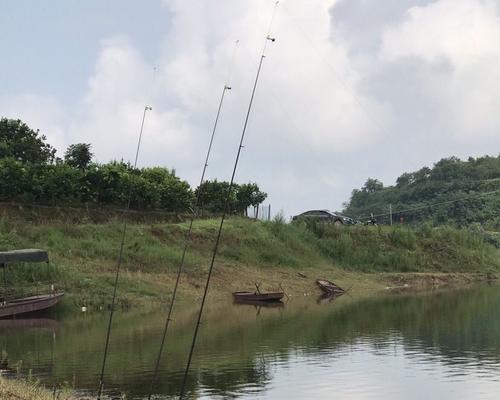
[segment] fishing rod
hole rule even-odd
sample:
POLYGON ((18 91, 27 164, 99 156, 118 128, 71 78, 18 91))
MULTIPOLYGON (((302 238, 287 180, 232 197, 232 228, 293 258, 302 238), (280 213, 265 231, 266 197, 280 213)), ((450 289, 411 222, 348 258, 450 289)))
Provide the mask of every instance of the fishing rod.
POLYGON ((185 237, 181 259, 178 269, 171 300, 168 309, 166 318, 159 350, 156 361, 153 376, 150 385, 150 389, 147 400, 151 400, 153 389, 157 379, 160 364, 166 340, 166 336, 169 326, 173 309, 175 302, 181 274, 185 264, 185 258, 189 244, 191 240, 191 235, 194 221, 200 208, 202 185, 205 180, 205 176, 219 120, 226 93, 232 88, 229 85, 236 50, 239 40, 237 40, 234 47, 233 54, 229 67, 228 75, 221 94, 215 119, 203 167, 195 203, 190 218, 188 230, 185 237))
POLYGON ((276 39, 270 36, 271 28, 279 1, 276 1, 269 26, 254 82, 241 136, 234 164, 231 178, 228 190, 224 202, 223 212, 213 250, 203 295, 194 331, 190 350, 183 378, 179 399, 183 400, 185 396, 186 390, 187 380, 191 364, 198 333, 210 283, 216 257, 224 223, 229 205, 230 194, 234 184, 234 180, 243 144, 257 86, 267 47, 269 41, 274 42, 276 39))
MULTIPOLYGON (((100 400, 104 385, 104 377, 105 369, 109 347, 111 329, 115 306, 118 281, 123 258, 124 247, 128 225, 126 218, 124 221, 116 269, 115 276, 113 294, 109 318, 108 322, 106 338, 103 359, 101 368, 99 388, 97 396, 97 400, 100 400)), ((152 107, 146 105, 143 114, 140 129, 136 150, 135 159, 133 167, 134 169, 136 168, 141 144, 145 120, 147 112, 152 110, 152 107)), ((128 193, 126 211, 130 209, 133 185, 131 181, 128 193)))

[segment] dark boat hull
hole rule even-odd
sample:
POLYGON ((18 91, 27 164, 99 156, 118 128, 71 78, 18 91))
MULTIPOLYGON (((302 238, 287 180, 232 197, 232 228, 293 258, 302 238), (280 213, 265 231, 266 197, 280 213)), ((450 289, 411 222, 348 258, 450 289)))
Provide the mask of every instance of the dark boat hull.
POLYGON ((0 304, 0 318, 10 317, 22 314, 44 310, 57 304, 61 300, 65 293, 61 292, 59 293, 49 294, 29 297, 10 301, 5 304, 0 304))
POLYGON ((324 279, 317 279, 316 282, 317 286, 326 294, 333 295, 337 295, 344 294, 345 290, 341 288, 332 282, 329 281, 324 279))
POLYGON ((234 292, 233 297, 236 302, 247 302, 251 301, 256 302, 277 302, 281 300, 284 296, 284 292, 264 293, 240 292, 234 292))
POLYGON ((263 301, 234 299, 234 304, 241 305, 248 305, 257 307, 274 308, 279 308, 284 307, 284 303, 283 302, 279 300, 273 301, 263 301))

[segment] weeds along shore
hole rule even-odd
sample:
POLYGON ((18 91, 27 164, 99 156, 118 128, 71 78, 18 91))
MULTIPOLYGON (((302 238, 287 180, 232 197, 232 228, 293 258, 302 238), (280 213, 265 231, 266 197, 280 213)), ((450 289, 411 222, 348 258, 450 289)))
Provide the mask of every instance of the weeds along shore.
MULTIPOLYGON (((35 379, 8 379, 0 376, 0 399, 5 400, 52 400, 56 399, 61 400, 74 400, 78 399, 74 395, 72 390, 68 389, 62 389, 50 390, 44 387, 35 379)), ((83 398, 79 397, 78 400, 86 400, 83 398)))
MULTIPOLYGON (((281 286, 292 296, 302 296, 314 291, 314 279, 321 277, 333 280, 342 285, 365 289, 376 290, 402 282, 440 282, 494 279, 500 270, 499 244, 498 234, 474 230, 424 225, 417 227, 403 226, 350 226, 336 227, 324 224, 286 223, 281 217, 267 223, 233 216, 225 224, 211 292, 213 298, 229 296, 232 290, 253 290, 255 282, 262 282, 262 288, 281 286)), ((52 281, 67 294, 64 307, 82 306, 104 310, 110 302, 114 272, 123 223, 118 219, 99 224, 94 223, 48 222, 34 224, 22 218, 5 215, 0 218, 0 250, 24 248, 42 248, 49 251, 51 264, 10 268, 8 284, 12 287, 22 287, 52 281)), ((156 305, 168 301, 182 253, 182 246, 189 224, 165 222, 157 224, 147 223, 129 223, 123 265, 118 291, 118 304, 123 308, 156 305)), ((219 222, 217 218, 195 221, 180 289, 180 297, 187 300, 199 297, 219 222)))

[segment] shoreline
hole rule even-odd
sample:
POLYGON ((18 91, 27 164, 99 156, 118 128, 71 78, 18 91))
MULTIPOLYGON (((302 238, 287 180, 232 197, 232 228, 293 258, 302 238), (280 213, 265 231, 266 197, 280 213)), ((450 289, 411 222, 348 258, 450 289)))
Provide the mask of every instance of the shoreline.
POLYGON ((52 400, 55 398, 59 400, 91 400, 87 397, 82 397, 74 395, 72 389, 59 389, 54 392, 43 386, 38 380, 34 380, 15 378, 11 378, 5 377, 0 374, 0 398, 3 400, 52 400))
MULTIPOLYGON (((286 223, 281 220, 262 222, 236 217, 227 219, 215 265, 209 292, 209 300, 227 299, 236 291, 255 291, 257 283, 262 291, 282 290, 292 297, 303 297, 320 293, 315 283, 316 279, 327 279, 346 289, 353 287, 353 293, 370 294, 390 288, 410 288, 416 290, 445 285, 459 285, 496 280, 500 273, 500 252, 486 241, 480 233, 448 227, 429 228, 349 226, 337 228, 326 225, 308 227, 303 224, 286 223)), ((122 235, 123 224, 120 220, 102 224, 74 224, 57 222, 44 224, 32 224, 25 220, 3 215, 0 219, 0 241, 3 249, 41 248, 49 252, 50 264, 15 268, 7 278, 12 287, 55 283, 56 290, 64 290, 66 295, 61 307, 74 309, 107 310, 111 302, 116 268, 116 258, 122 235)), ((188 223, 163 223, 159 224, 129 224, 117 292, 117 307, 124 309, 158 306, 169 303, 180 263, 188 223)), ((215 219, 194 221, 191 240, 178 290, 178 301, 192 302, 201 297, 204 289, 208 266, 219 221, 215 219)))
MULTIPOLYGON (((341 280, 346 283, 355 279, 359 282, 347 295, 335 300, 336 310, 360 302, 371 302, 371 299, 402 296, 411 295, 423 296, 440 291, 446 291, 491 282, 491 276, 484 274, 441 274, 431 273, 409 274, 353 274, 345 273, 341 280), (389 282, 393 286, 385 286, 389 282), (372 275, 367 277, 362 275, 372 275)), ((53 389, 43 386, 37 379, 17 377, 8 378, 0 376, 0 398, 7 400, 53 400, 53 389)), ((311 301, 322 293, 315 287, 312 291, 300 293, 306 288, 311 288, 310 278, 303 278, 300 283, 293 287, 294 292, 289 293, 290 301, 285 307, 293 306, 291 311, 299 314, 305 310, 310 310, 311 301)), ((213 295, 209 300, 211 307, 207 308, 206 318, 215 318, 217 321, 227 308, 227 304, 232 301, 228 290, 222 288, 223 281, 218 281, 217 289, 213 291, 213 295)), ((91 400, 87 397, 68 387, 57 391, 59 400, 91 400)), ((185 325, 185 317, 176 319, 180 327, 185 325)), ((136 309, 139 313, 148 312, 147 308, 136 309)), ((192 313, 188 311, 187 316, 192 318, 192 313)), ((193 309, 199 304, 190 304, 193 309)), ((124 316, 133 315, 125 311, 124 316)), ((158 309, 157 305, 149 304, 154 308, 158 309)), ((99 312, 92 312, 96 317, 99 312)), ((186 304, 179 304, 179 308, 186 304)), ((101 311, 101 315, 107 311, 101 311)))
MULTIPOLYGON (((358 273, 329 266, 308 268, 297 271, 281 268, 269 268, 264 271, 260 268, 247 266, 236 269, 230 266, 220 266, 214 269, 207 300, 211 304, 232 301, 232 293, 238 291, 255 291, 257 283, 262 291, 284 291, 287 299, 322 295, 321 291, 316 285, 315 281, 320 278, 332 281, 353 295, 362 297, 375 296, 392 291, 400 291, 409 293, 447 288, 453 289, 478 284, 494 283, 500 281, 500 276, 494 273, 470 272, 447 273, 437 272, 424 272, 358 273)), ((130 291, 118 289, 118 297, 135 297, 135 301, 120 302, 122 309, 148 309, 166 306, 170 303, 172 290, 176 276, 172 274, 135 274, 127 271, 127 281, 138 279, 151 285, 151 290, 147 297, 139 296, 130 291)), ((205 274, 197 274, 197 276, 182 275, 179 285, 176 303, 187 304, 197 304, 202 296, 205 283, 205 274)), ((68 293, 62 307, 73 307, 72 304, 81 302, 81 296, 68 293)), ((91 312, 108 310, 108 307, 81 303, 91 312)))

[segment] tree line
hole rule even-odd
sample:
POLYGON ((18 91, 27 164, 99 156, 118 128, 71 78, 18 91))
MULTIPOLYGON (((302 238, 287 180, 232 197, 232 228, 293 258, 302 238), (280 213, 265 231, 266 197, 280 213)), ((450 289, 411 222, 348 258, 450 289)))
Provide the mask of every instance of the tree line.
POLYGON ((100 163, 93 161, 91 144, 81 143, 69 145, 62 158, 57 157, 56 150, 47 141, 46 137, 20 120, 0 118, 0 201, 14 201, 28 203, 52 205, 65 205, 86 204, 124 206, 127 202, 130 193, 130 208, 138 210, 148 210, 153 209, 171 212, 186 212, 192 209, 198 194, 203 209, 215 213, 222 212, 224 208, 224 199, 229 195, 229 212, 244 214, 249 206, 259 206, 268 196, 255 183, 235 184, 229 193, 230 183, 216 180, 204 182, 200 187, 192 189, 188 183, 177 176, 175 170, 161 167, 134 168, 130 163, 121 161, 111 161, 107 163, 100 163))
POLYGON ((395 185, 386 187, 377 179, 369 178, 362 188, 353 190, 349 201, 345 205, 344 212, 348 215, 356 216, 383 215, 377 219, 383 222, 389 222, 389 204, 394 211, 394 222, 402 222, 417 223, 425 221, 435 225, 448 224, 459 226, 467 226, 477 223, 493 229, 500 229, 500 156, 487 156, 462 160, 456 157, 444 158, 434 164, 432 168, 424 167, 414 172, 404 173, 397 178, 395 185), (402 213, 398 210, 407 210, 402 213))

